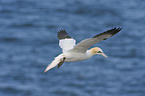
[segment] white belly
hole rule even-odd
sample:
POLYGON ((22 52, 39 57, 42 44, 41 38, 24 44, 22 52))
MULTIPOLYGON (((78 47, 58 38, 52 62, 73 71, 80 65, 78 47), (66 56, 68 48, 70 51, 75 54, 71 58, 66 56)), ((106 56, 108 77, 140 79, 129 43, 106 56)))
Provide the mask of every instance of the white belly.
POLYGON ((86 54, 82 53, 67 53, 63 55, 66 57, 65 62, 72 62, 85 60, 90 58, 93 57, 86 54))

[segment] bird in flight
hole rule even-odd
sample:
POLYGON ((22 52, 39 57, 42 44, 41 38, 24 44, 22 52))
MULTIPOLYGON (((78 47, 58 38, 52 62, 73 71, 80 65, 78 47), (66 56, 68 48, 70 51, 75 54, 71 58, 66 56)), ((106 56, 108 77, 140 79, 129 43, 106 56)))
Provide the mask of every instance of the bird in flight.
POLYGON ((96 47, 89 49, 90 47, 96 43, 101 42, 99 41, 105 40, 110 37, 111 37, 119 32, 122 28, 118 27, 117 29, 115 26, 115 28, 108 30, 95 36, 94 37, 82 40, 80 43, 76 44, 76 43, 75 39, 74 39, 68 35, 68 33, 64 30, 59 30, 57 37, 59 38, 59 45, 62 49, 62 53, 56 57, 55 58, 48 66, 45 70, 44 72, 46 72, 56 66, 57 66, 57 70, 64 62, 72 62, 85 60, 90 58, 95 55, 101 55, 107 58, 107 55, 105 55, 101 48, 97 47, 96 47))

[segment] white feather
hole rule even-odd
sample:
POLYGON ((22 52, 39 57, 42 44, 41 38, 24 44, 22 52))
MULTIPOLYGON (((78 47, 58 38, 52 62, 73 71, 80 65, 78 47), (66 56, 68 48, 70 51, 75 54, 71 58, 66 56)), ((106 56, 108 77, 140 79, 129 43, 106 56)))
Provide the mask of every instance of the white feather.
POLYGON ((76 41, 75 40, 71 38, 72 39, 63 39, 59 40, 59 45, 62 49, 62 52, 65 52, 71 49, 73 49, 74 45, 75 47, 76 41))
POLYGON ((49 64, 47 68, 46 68, 44 72, 45 72, 49 70, 58 65, 59 63, 63 58, 63 54, 61 54, 55 58, 51 63, 52 64, 49 64))

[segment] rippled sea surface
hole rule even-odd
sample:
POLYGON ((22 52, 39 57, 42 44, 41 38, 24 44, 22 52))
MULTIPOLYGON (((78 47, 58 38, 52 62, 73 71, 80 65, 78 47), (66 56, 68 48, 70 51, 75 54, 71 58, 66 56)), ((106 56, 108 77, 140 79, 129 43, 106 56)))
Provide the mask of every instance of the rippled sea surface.
POLYGON ((145 96, 145 1, 143 0, 72 0, 0 0, 0 96, 145 96), (99 33, 103 32, 114 27, 123 27, 122 31, 114 36, 106 40, 94 45, 102 48, 105 53, 109 56, 109 58, 105 58, 101 56, 95 56, 88 60, 68 63, 64 63, 58 70, 55 67, 46 73, 43 72, 47 65, 52 61, 54 57, 61 53, 61 49, 58 45, 57 33, 59 29, 66 29, 67 32, 79 42, 84 39, 92 37, 99 33))

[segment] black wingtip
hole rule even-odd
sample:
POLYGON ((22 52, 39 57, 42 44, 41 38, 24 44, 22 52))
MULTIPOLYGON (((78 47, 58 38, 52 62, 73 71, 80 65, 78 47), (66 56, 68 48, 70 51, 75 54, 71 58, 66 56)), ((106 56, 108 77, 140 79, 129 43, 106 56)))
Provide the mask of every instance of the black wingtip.
MULTIPOLYGON (((108 30, 93 37, 94 38, 95 38, 103 34, 107 34, 105 33, 110 34, 112 35, 112 36, 118 33, 122 28, 120 27, 117 28, 116 26, 115 28, 108 30)), ((106 40, 108 38, 103 39, 106 40)))
POLYGON ((120 27, 116 28, 115 26, 115 28, 107 31, 108 33, 110 30, 110 33, 112 36, 119 32, 119 31, 123 29, 120 27))
POLYGON ((58 31, 58 33, 57 37, 60 39, 71 38, 67 33, 65 29, 62 29, 58 31))

